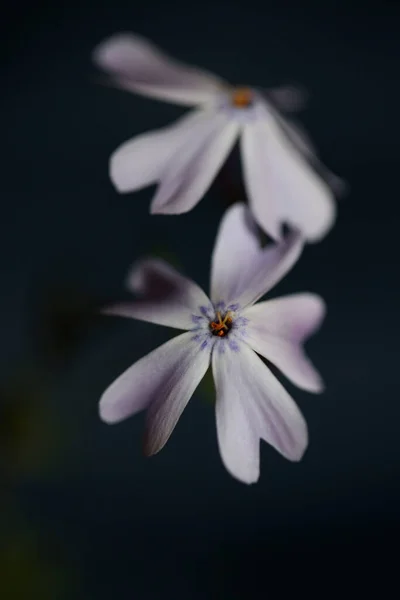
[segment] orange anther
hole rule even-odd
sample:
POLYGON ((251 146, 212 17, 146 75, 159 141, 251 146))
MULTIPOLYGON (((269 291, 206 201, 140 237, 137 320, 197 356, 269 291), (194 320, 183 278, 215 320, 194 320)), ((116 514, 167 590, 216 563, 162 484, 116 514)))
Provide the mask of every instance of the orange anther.
POLYGON ((221 312, 217 312, 216 315, 218 320, 214 321, 210 323, 210 328, 214 333, 220 337, 224 337, 229 330, 232 323, 232 319, 229 311, 222 320, 221 312))
POLYGON ((253 93, 251 89, 244 87, 238 87, 232 94, 232 103, 235 107, 239 108, 243 108, 248 107, 252 103, 253 97, 253 93))

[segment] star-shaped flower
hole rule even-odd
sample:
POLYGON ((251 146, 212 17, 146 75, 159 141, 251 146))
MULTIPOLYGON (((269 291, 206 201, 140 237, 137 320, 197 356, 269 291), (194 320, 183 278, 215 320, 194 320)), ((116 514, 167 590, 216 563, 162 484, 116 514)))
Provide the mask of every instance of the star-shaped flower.
POLYGON ((309 241, 317 241, 325 235, 335 220, 335 204, 330 187, 316 173, 309 163, 318 161, 309 142, 295 126, 281 116, 258 90, 248 87, 234 87, 214 75, 173 60, 145 39, 132 34, 119 34, 100 44, 94 53, 94 62, 109 74, 118 86, 154 98, 198 107, 173 125, 157 131, 141 135, 125 143, 114 152, 110 161, 110 176, 119 192, 134 191, 158 182, 158 188, 151 206, 151 213, 178 214, 189 211, 198 203, 209 187, 238 139, 240 143, 245 183, 253 215, 260 226, 275 240, 280 240, 282 222, 299 229, 309 241))
POLYGON ((128 287, 140 298, 132 303, 119 304, 106 309, 106 313, 138 319, 180 329, 185 331, 135 363, 106 390, 100 401, 100 417, 108 423, 115 423, 147 408, 145 451, 150 455, 160 451, 170 436, 181 414, 211 363, 216 390, 216 421, 220 453, 226 468, 236 478, 246 483, 257 482, 259 475, 259 443, 262 438, 289 460, 300 460, 308 444, 307 426, 294 401, 258 355, 265 357, 279 368, 285 376, 300 388, 316 393, 322 391, 322 380, 302 350, 302 342, 319 327, 325 312, 324 303, 318 296, 306 293, 255 303, 283 277, 295 263, 302 250, 302 238, 294 231, 282 242, 261 248, 245 205, 237 203, 227 211, 220 226, 212 258, 211 299, 193 282, 182 276, 164 261, 149 259, 138 262, 128 277, 128 287))

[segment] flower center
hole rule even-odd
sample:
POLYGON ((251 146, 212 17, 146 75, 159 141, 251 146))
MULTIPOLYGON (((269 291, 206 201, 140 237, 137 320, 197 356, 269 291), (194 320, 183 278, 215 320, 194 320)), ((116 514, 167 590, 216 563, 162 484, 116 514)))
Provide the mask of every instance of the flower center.
POLYGON ((251 89, 246 87, 237 87, 233 92, 231 98, 232 103, 234 107, 239 108, 247 108, 252 104, 253 100, 253 93, 251 89))
POLYGON ((217 319, 209 323, 209 325, 212 335, 220 337, 225 337, 229 332, 232 327, 233 320, 232 319, 230 310, 222 318, 221 312, 217 311, 216 314, 217 319))

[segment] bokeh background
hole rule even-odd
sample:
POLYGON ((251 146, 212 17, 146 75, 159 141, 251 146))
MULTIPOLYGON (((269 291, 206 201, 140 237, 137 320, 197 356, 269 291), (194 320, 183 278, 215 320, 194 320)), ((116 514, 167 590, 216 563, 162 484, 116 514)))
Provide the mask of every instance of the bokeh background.
POLYGON ((1 200, 0 239, 1 287, 0 410, 0 597, 5 600, 104 600, 280 598, 293 593, 322 598, 331 593, 361 597, 375 582, 380 597, 388 598, 398 559, 400 485, 399 280, 398 266, 400 137, 399 108, 400 6, 395 0, 377 0, 351 4, 343 0, 241 1, 204 0, 200 3, 183 1, 85 0, 53 3, 30 0, 8 4, 1 14, 0 60, 1 200), (124 297, 123 280, 130 263, 141 254, 157 254, 168 258, 207 289, 209 261, 215 233, 227 199, 242 199, 238 171, 225 169, 197 209, 181 217, 149 217, 148 208, 153 189, 119 197, 108 180, 108 155, 128 137, 166 124, 182 114, 183 109, 104 86, 91 62, 91 49, 106 36, 128 29, 147 36, 173 55, 216 72, 234 82, 270 86, 301 83, 310 93, 309 104, 300 114, 327 165, 347 180, 352 193, 340 200, 337 226, 321 244, 307 247, 302 259, 273 295, 309 290, 323 295, 330 311, 321 332, 308 343, 308 351, 327 382, 327 392, 316 398, 286 384, 308 419, 311 444, 301 464, 290 464, 263 443, 261 482, 249 488, 235 481, 224 470, 217 451, 212 393, 206 384, 195 394, 163 452, 148 460, 141 455, 142 415, 111 428, 98 420, 97 404, 103 390, 131 363, 170 337, 172 331, 148 324, 97 315, 100 305, 124 297))

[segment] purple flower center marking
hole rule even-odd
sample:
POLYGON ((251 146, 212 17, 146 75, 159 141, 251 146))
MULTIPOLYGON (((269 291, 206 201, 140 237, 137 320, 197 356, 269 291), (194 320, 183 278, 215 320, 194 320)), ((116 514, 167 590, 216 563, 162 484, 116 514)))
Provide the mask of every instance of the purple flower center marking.
POLYGON ((224 352, 226 343, 231 350, 236 352, 240 351, 240 341, 246 337, 246 326, 249 320, 240 314, 240 305, 236 303, 228 305, 223 301, 219 301, 213 305, 207 306, 199 306, 199 314, 192 314, 193 330, 193 340, 199 343, 202 350, 208 347, 212 344, 217 343, 219 351, 224 352))

